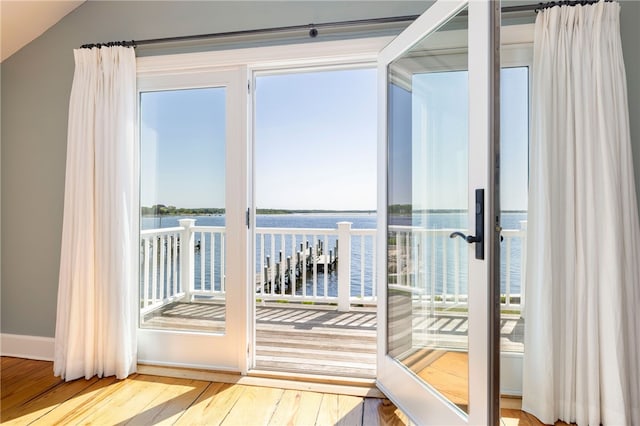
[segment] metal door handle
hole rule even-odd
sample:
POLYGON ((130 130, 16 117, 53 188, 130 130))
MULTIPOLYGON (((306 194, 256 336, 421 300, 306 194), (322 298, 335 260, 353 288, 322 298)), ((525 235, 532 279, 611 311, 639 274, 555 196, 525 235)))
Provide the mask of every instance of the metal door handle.
POLYGON ((482 241, 481 237, 469 235, 469 236, 466 235, 461 232, 454 232, 449 235, 450 238, 454 238, 457 236, 462 238, 468 243, 473 243, 480 242, 482 241))
POLYGON ((461 232, 454 232, 450 234, 450 238, 461 237, 468 243, 475 243, 475 255, 476 259, 484 259, 484 243, 483 239, 484 233, 484 189, 476 189, 475 192, 475 236, 471 235, 466 235, 461 232))

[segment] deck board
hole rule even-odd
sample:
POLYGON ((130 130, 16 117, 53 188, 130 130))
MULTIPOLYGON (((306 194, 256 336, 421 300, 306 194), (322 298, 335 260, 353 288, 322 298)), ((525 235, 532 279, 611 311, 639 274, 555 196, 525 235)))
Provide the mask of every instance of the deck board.
MULTIPOLYGON (((375 377, 376 367, 376 335, 377 321, 375 307, 355 307, 349 312, 338 312, 334 306, 320 305, 307 305, 292 303, 264 303, 256 307, 256 368, 262 370, 285 371, 311 374, 369 378, 375 377)), ((147 316, 144 327, 220 332, 224 331, 224 306, 220 303, 201 302, 189 303, 174 302, 147 316)), ((465 315, 457 312, 441 312, 435 316, 418 306, 412 313, 411 319, 415 329, 425 330, 424 335, 416 332, 413 337, 415 344, 427 346, 433 332, 437 330, 439 342, 450 348, 462 350, 466 347, 468 321, 465 315)), ((503 351, 523 351, 523 320, 515 315, 503 316, 501 324, 501 339, 503 351)))

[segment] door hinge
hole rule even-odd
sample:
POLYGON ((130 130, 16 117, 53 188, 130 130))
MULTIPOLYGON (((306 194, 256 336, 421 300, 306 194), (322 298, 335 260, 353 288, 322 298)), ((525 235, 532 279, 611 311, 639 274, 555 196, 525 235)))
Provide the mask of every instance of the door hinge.
POLYGON ((250 81, 249 79, 247 84, 248 94, 251 94, 251 88, 250 81))
POLYGON ((247 228, 250 228, 250 208, 247 208, 246 215, 246 224, 247 228))

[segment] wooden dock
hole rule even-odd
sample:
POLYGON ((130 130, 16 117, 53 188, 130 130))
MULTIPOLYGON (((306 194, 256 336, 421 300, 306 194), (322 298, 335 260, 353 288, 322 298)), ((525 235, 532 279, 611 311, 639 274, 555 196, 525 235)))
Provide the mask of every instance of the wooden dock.
MULTIPOLYGON (((349 312, 338 312, 334 306, 314 305, 302 305, 291 303, 272 303, 256 307, 256 368, 261 370, 282 371, 297 373, 360 378, 374 378, 376 370, 376 335, 377 321, 375 307, 354 308, 349 312)), ((224 330, 224 305, 207 302, 189 303, 178 302, 170 304, 147 316, 143 327, 220 332, 224 330)), ((467 319, 459 313, 439 313, 436 317, 414 311, 413 324, 415 329, 429 330, 429 334, 437 333, 442 344, 455 349, 465 347, 467 319)), ((522 352, 524 321, 516 316, 505 316, 502 320, 501 343, 504 351, 522 352)), ((424 339, 430 337, 425 334, 424 339)))
POLYGON ((291 256, 284 257, 282 249, 280 250, 276 259, 272 260, 271 256, 267 255, 261 273, 256 274, 257 292, 272 293, 280 293, 282 284, 284 287, 284 293, 289 294, 293 294, 294 284, 297 291, 301 286, 306 285, 306 281, 310 280, 314 270, 320 272, 331 272, 337 269, 338 261, 338 242, 336 239, 334 249, 327 252, 322 241, 318 241, 313 248, 308 241, 300 244, 299 250, 291 256))

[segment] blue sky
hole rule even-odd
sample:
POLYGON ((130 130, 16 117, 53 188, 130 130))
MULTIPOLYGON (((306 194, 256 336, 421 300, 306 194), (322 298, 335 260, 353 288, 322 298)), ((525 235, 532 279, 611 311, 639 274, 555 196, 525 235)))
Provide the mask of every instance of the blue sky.
MULTIPOLYGON (((256 206, 262 208, 307 209, 352 209, 367 210, 376 208, 376 113, 376 69, 360 69, 264 76, 258 77, 256 91, 255 132, 255 162, 256 206)), ((211 88, 147 93, 142 94, 141 121, 141 199, 142 205, 163 204, 181 207, 224 207, 225 88, 211 88)), ((418 172, 419 160, 414 162, 414 176, 438 183, 429 194, 427 204, 433 208, 461 208, 462 197, 455 196, 465 186, 462 169, 467 161, 462 144, 466 142, 466 73, 441 73, 413 79, 429 85, 429 103, 432 115, 439 114, 438 137, 448 142, 426 156, 425 172, 418 172), (445 160, 452 167, 441 167, 445 160)), ((518 210, 526 209, 527 167, 527 69, 509 69, 502 72, 502 174, 502 209, 518 210)), ((398 186, 399 197, 403 186, 419 192, 417 188, 403 184, 398 186)), ((414 112, 414 134, 417 117, 414 112)))
POLYGON ((309 209, 345 209, 376 210, 376 148, 377 140, 376 69, 360 69, 281 75, 264 76, 257 79, 256 94, 255 170, 256 176, 256 206, 264 208, 309 209))
POLYGON ((191 208, 204 207, 224 207, 225 184, 225 106, 226 88, 207 88, 199 89, 151 92, 143 93, 141 103, 141 206, 160 204, 191 208))

